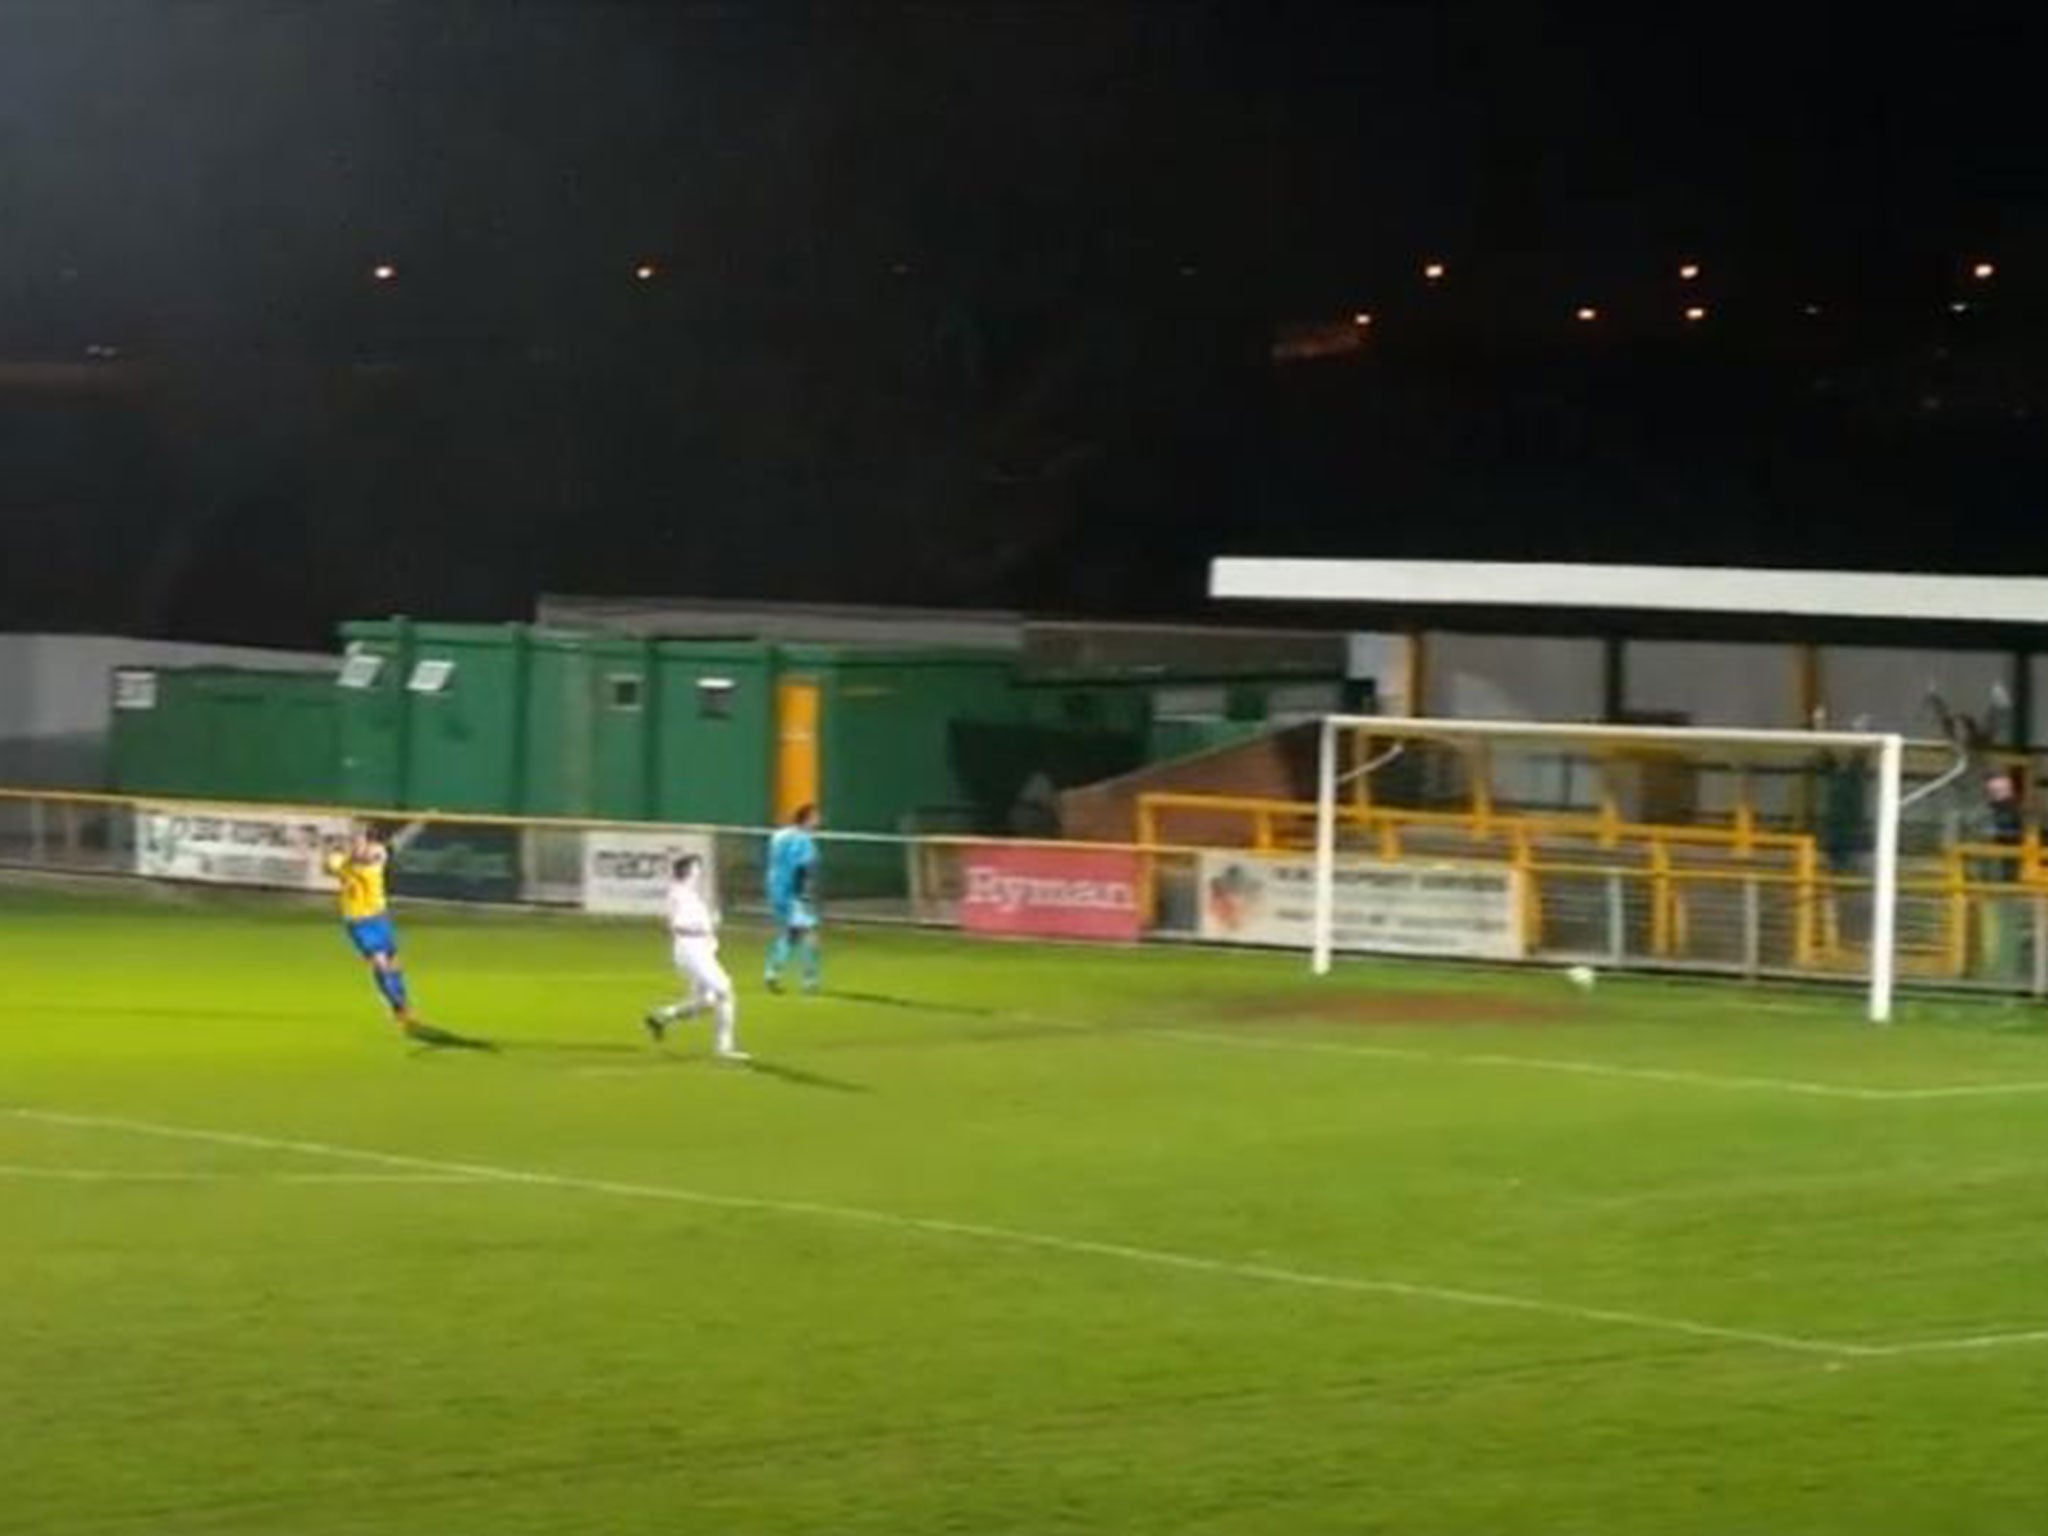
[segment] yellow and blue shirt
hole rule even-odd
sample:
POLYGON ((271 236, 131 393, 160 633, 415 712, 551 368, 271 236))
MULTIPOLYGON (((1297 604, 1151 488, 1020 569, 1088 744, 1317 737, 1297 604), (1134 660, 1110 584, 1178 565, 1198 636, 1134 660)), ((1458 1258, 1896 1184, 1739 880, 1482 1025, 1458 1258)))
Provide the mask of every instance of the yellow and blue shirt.
POLYGON ((373 963, 377 987, 400 1020, 409 1020, 405 983, 398 965, 398 940, 386 908, 385 879, 388 851, 376 845, 367 857, 357 858, 352 851, 331 851, 322 860, 323 869, 337 880, 340 911, 346 936, 357 953, 373 963))
POLYGON ((384 915, 386 911, 385 878, 385 855, 380 848, 371 860, 359 860, 347 852, 330 852, 325 861, 326 870, 339 881, 338 897, 341 915, 345 922, 355 922, 384 915))

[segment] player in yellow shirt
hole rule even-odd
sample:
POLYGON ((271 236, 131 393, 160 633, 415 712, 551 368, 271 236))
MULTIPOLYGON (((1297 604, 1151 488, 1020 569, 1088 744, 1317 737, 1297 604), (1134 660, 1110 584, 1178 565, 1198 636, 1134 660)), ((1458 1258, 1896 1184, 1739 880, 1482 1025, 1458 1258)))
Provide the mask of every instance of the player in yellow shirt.
POLYGON ((369 824, 359 824, 350 840, 330 843, 323 859, 323 868, 336 879, 343 926, 352 946, 371 966, 373 981, 402 1031, 409 1035, 419 1032, 410 1010, 404 974, 398 959, 398 943, 387 906, 385 875, 393 851, 400 851, 417 836, 423 824, 415 821, 386 843, 369 824))

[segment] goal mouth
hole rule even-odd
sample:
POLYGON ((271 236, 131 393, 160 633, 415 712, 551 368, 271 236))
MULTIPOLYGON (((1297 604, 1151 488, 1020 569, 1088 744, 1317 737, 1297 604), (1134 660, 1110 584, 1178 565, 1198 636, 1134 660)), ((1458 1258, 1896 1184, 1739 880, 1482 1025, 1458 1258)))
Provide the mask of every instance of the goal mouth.
MULTIPOLYGON (((1890 1018, 1898 969, 1902 898, 1924 905, 1943 877, 1947 844, 1918 830, 1901 842, 1906 807, 1933 804, 1956 777, 1956 749, 1873 731, 1756 730, 1328 715, 1318 725, 1314 802, 1267 808, 1253 841, 1275 880, 1295 891, 1314 970, 1326 974, 1339 953, 1415 953, 1554 962, 1562 966, 1678 969, 1746 976, 1823 978, 1864 984, 1873 1020, 1890 1018)), ((1939 947, 1917 922, 1907 958, 1939 947)))

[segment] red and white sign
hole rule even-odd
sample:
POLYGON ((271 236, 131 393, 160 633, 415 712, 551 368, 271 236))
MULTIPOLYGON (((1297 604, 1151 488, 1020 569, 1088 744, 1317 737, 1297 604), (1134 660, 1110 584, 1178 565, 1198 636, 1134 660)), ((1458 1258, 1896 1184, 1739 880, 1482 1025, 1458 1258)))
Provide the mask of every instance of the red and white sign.
POLYGON ((966 851, 959 919, 962 929, 983 934, 1132 943, 1141 938, 1142 922, 1139 899, 1140 865, 1137 855, 1122 851, 1034 845, 975 845, 966 851))

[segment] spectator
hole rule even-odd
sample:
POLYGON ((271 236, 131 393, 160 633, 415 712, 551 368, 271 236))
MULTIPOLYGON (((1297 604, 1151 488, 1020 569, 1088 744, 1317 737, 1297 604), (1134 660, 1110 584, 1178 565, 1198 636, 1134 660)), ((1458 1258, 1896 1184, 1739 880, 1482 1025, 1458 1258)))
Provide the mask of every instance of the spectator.
MULTIPOLYGON (((1982 790, 1981 814, 1969 827, 1963 840, 1985 842, 2016 849, 2024 836, 2023 801, 2012 769, 1994 760, 1993 754, 2010 742, 2011 698, 2004 686, 1994 683, 1982 720, 1956 716, 1931 684, 1927 696, 1945 734, 1964 755, 1982 790)), ((2023 961, 2021 938, 2025 925, 2007 888, 2020 878, 2019 855, 2015 853, 1971 860, 1966 871, 1971 884, 1980 887, 1970 905, 1976 916, 1978 964, 1995 977, 2016 976, 2023 961)))

